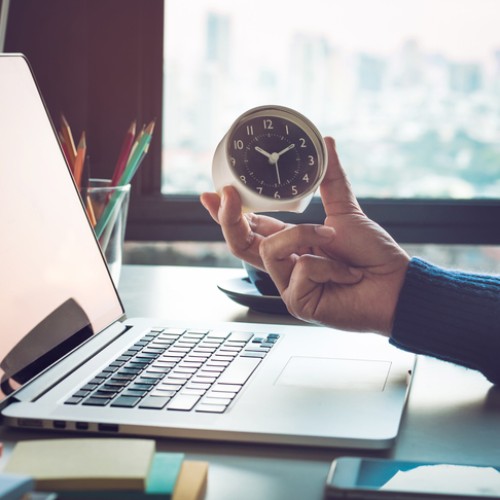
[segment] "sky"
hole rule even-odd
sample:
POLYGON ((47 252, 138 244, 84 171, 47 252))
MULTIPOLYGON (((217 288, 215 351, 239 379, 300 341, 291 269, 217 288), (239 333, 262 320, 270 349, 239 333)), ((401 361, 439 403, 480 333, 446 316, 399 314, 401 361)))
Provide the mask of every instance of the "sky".
MULTIPOLYGON (((388 54, 399 49, 403 40, 415 38, 426 52, 438 52, 453 60, 466 61, 484 59, 496 48, 500 48, 500 0, 306 0, 191 0, 166 0, 167 32, 176 37, 197 38, 205 33, 204 19, 208 10, 225 14, 231 18, 233 31, 241 42, 259 49, 273 47, 278 55, 288 41, 287 35, 293 32, 324 34, 333 44, 349 51, 362 51, 375 54, 388 54), (169 23, 170 18, 176 21, 169 23)), ((199 48, 193 44, 191 57, 197 57, 199 48)))

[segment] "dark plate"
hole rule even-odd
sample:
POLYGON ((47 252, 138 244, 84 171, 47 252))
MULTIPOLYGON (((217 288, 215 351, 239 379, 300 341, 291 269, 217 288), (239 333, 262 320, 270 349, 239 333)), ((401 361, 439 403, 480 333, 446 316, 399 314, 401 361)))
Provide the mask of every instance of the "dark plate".
POLYGON ((249 280, 247 276, 240 278, 235 278, 227 280, 217 285, 219 289, 223 292, 230 298, 236 302, 253 310, 260 312, 276 314, 289 314, 283 301, 280 296, 272 296, 262 295, 249 280))

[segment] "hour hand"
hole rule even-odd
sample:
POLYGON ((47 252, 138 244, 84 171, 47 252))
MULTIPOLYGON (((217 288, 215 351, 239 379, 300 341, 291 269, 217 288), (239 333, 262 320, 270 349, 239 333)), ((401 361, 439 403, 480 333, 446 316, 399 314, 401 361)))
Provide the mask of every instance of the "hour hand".
POLYGON ((255 150, 260 153, 267 157, 270 161, 271 157, 271 154, 264 150, 258 146, 255 146, 255 150))

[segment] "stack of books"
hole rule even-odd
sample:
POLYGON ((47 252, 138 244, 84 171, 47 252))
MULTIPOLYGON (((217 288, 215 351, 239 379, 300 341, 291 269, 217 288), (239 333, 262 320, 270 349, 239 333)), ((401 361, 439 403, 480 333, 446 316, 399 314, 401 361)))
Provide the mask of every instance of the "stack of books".
POLYGON ((50 439, 22 441, 16 444, 4 469, 5 474, 17 474, 27 478, 32 478, 35 491, 55 493, 57 500, 110 499, 132 500, 143 499, 201 500, 205 495, 208 472, 207 462, 186 460, 183 453, 157 451, 155 441, 151 439, 117 438, 70 438, 68 439, 50 439))

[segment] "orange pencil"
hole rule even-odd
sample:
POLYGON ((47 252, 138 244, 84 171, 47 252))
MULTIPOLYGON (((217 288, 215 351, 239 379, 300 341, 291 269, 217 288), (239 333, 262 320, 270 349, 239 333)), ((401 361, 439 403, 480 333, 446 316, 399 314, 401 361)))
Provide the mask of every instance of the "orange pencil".
POLYGON ((87 195, 86 200, 86 208, 88 217, 92 226, 95 227, 97 223, 96 217, 94 211, 91 199, 89 195, 87 195))
POLYGON ((71 165, 69 152, 63 135, 61 131, 58 131, 58 135, 60 142, 62 148, 67 162, 70 167, 70 168, 73 173, 73 165, 71 165))
POLYGON ((133 121, 126 133, 115 168, 113 174, 111 184, 113 186, 115 186, 120 178, 125 168, 131 149, 133 145, 136 132, 136 121, 133 121))
POLYGON ((61 115, 61 133, 64 139, 64 143, 66 146, 68 154, 68 160, 71 168, 74 170, 74 165, 76 157, 76 151, 74 142, 70 127, 66 119, 62 113, 61 115))
POLYGON ((74 177, 78 188, 82 187, 81 186, 81 181, 86 152, 87 147, 86 144, 86 140, 85 131, 83 131, 78 145, 76 156, 74 163, 74 177))

